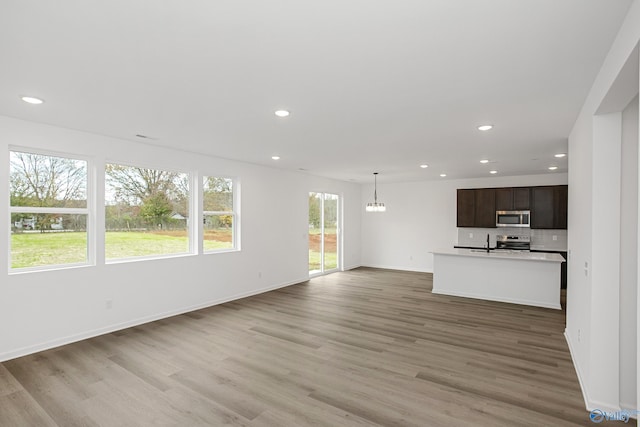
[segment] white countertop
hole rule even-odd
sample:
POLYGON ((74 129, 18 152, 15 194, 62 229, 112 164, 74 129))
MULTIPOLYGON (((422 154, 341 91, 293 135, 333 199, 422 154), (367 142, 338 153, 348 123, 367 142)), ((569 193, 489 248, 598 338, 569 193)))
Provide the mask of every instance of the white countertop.
POLYGON ((534 252, 513 251, 513 252, 497 250, 493 250, 488 253, 484 250, 480 249, 471 249, 448 248, 444 249, 439 249, 432 252, 434 254, 438 254, 459 256, 478 257, 500 259, 525 260, 532 261, 555 262, 564 262, 565 260, 561 255, 556 253, 534 252))
POLYGON ((567 249, 565 248, 550 247, 546 247, 543 245, 537 245, 531 244, 530 249, 533 250, 539 251, 558 252, 567 252, 567 249))

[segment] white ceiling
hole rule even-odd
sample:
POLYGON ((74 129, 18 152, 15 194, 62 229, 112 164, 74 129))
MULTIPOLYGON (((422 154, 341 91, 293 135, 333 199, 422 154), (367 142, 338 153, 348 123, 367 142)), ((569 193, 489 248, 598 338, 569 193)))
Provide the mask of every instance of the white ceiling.
POLYGON ((443 171, 452 179, 489 176, 488 171, 495 168, 502 175, 550 173, 546 167, 556 163, 559 172, 567 172, 567 159, 554 159, 553 154, 567 151, 567 136, 632 0, 215 0, 152 1, 148 0, 3 0, 0 11, 0 114, 139 142, 136 133, 156 138, 149 143, 288 169, 305 169, 312 174, 371 183, 373 170, 380 172, 380 182, 437 179, 443 171), (19 100, 22 95, 41 97, 47 102, 35 107, 19 100), (277 118, 273 111, 282 108, 292 111, 288 119, 277 118), (496 126, 492 131, 480 132, 475 127, 488 122, 496 126), (487 166, 478 163, 483 157, 492 160, 487 166), (270 159, 274 153, 282 157, 277 163, 270 159))

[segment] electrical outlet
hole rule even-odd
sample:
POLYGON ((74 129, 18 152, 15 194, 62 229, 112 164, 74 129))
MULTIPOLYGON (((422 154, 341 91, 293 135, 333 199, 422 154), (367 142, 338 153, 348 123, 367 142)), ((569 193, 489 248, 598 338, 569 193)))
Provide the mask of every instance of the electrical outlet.
POLYGON ((262 272, 258 272, 258 278, 261 278, 262 276, 262 272))
POLYGON ((584 264, 584 275, 587 276, 588 276, 588 272, 589 270, 588 266, 588 262, 585 261, 584 264))
POLYGON ((557 241, 557 235, 553 235, 552 238, 553 241, 557 241))
POLYGON ((581 331, 579 328, 578 330, 577 339, 579 343, 581 340, 581 331))
POLYGON ((473 233, 469 233, 469 238, 473 238, 473 233))
POLYGON ((408 258, 412 261, 413 260, 413 256, 411 256, 408 258))
POLYGON ((105 303, 105 306, 107 310, 108 310, 112 309, 113 305, 113 300, 111 299, 107 299, 105 303))

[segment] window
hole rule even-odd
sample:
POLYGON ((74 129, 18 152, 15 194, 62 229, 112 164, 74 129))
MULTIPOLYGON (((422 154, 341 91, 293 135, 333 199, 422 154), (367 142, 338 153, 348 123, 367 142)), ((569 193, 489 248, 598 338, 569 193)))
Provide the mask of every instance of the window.
POLYGON ((105 168, 105 259, 110 260, 137 257, 144 257, 190 253, 189 230, 190 205, 189 196, 189 174, 108 163, 105 168))
POLYGON ((10 259, 9 265, 11 269, 36 268, 74 264, 85 264, 89 261, 88 250, 87 225, 89 218, 89 211, 87 202, 88 174, 88 165, 86 160, 20 151, 10 151, 10 220, 11 238, 9 255, 10 259))
POLYGON ((235 226, 237 217, 234 202, 234 181, 229 178, 206 176, 203 179, 203 250, 207 252, 236 249, 236 245, 235 226))

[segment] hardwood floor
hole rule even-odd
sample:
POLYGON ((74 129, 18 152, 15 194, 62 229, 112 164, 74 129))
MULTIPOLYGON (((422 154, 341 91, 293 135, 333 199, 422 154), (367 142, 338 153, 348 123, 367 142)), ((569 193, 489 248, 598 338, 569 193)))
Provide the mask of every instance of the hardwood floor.
POLYGON ((430 294, 432 282, 430 274, 362 268, 321 277, 298 285, 136 327, 13 360, 0 364, 0 426, 235 426, 548 426, 591 425, 564 337, 564 311, 545 309, 430 294))

